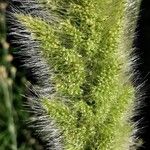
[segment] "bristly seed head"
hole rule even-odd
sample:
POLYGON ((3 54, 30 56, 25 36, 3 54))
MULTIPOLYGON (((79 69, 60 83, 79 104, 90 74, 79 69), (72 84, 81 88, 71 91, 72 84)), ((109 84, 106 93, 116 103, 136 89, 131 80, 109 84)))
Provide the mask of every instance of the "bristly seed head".
POLYGON ((131 80, 133 75, 132 66, 131 54, 135 22, 131 15, 136 15, 138 2, 133 0, 106 0, 79 0, 30 0, 32 1, 24 0, 10 0, 10 4, 7 12, 8 32, 8 37, 12 46, 15 47, 14 56, 20 62, 22 67, 26 70, 28 79, 30 80, 33 86, 28 99, 30 108, 33 112, 33 126, 41 139, 46 143, 47 149, 58 150, 66 149, 67 150, 125 150, 129 150, 134 141, 132 134, 134 126, 130 119, 133 114, 133 110, 135 97, 135 90, 131 80), (132 18, 134 23, 130 22, 128 17, 132 18))

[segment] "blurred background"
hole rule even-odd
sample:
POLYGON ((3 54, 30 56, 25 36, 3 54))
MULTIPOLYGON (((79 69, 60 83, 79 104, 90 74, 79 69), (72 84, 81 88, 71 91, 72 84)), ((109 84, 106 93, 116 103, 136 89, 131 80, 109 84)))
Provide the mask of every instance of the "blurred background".
MULTIPOLYGON (((21 95, 24 95, 25 91, 25 85, 27 82, 22 69, 21 71, 20 68, 15 69, 16 63, 11 54, 13 50, 7 41, 6 33, 5 18, 5 10, 7 6, 5 1, 0 0, 0 150, 43 150, 44 148, 39 144, 40 142, 36 139, 35 139, 34 135, 31 130, 27 128, 25 122, 30 115, 25 111, 23 106, 25 103, 25 98, 21 95)), ((139 122, 138 125, 139 130, 138 135, 143 141, 144 144, 142 146, 139 150, 150 150, 150 107, 150 0, 143 0, 140 9, 140 13, 137 25, 136 33, 136 37, 134 43, 134 47, 136 47, 135 53, 139 58, 137 66, 137 70, 139 71, 140 77, 138 80, 139 83, 144 83, 144 87, 142 90, 144 96, 142 97, 141 102, 142 106, 140 112, 134 120, 139 122)))
POLYGON ((150 0, 142 0, 142 3, 140 9, 140 13, 139 20, 138 20, 136 32, 137 32, 137 36, 135 40, 136 53, 139 58, 138 64, 138 68, 141 78, 139 82, 142 83, 144 83, 144 97, 140 100, 142 100, 142 105, 141 111, 138 118, 136 119, 140 119, 139 124, 140 132, 138 133, 143 140, 144 142, 143 146, 139 149, 142 150, 150 150, 150 0))

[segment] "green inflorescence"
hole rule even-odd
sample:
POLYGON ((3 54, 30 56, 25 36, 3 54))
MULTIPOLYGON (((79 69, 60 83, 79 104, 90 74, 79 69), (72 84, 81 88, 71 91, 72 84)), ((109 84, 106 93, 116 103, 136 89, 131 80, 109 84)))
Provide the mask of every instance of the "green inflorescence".
POLYGON ((39 41, 42 56, 44 57, 51 68, 53 72, 53 83, 55 84, 56 94, 49 100, 45 98, 43 100, 43 106, 53 120, 55 120, 60 130, 63 134, 64 140, 64 149, 69 150, 125 150, 129 149, 130 141, 133 129, 133 125, 127 116, 132 116, 132 111, 135 94, 135 90, 129 78, 130 70, 127 65, 128 61, 125 53, 129 50, 124 50, 120 47, 124 34, 124 27, 126 15, 126 7, 128 7, 126 0, 42 0, 43 6, 55 17, 56 21, 49 21, 42 18, 32 16, 28 14, 16 14, 16 16, 20 21, 32 34, 32 38, 39 41))

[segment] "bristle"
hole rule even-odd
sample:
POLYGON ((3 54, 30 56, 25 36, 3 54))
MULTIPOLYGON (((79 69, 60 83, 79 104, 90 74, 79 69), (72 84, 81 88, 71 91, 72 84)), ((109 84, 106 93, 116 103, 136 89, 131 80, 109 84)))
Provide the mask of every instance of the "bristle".
POLYGON ((32 39, 31 34, 18 20, 15 16, 14 14, 19 13, 32 14, 30 15, 43 17, 47 13, 41 8, 40 4, 34 1, 23 0, 23 1, 16 0, 12 0, 9 5, 7 13, 7 20, 8 32, 7 30, 8 35, 8 39, 11 44, 11 45, 15 50, 13 53, 15 59, 19 64, 18 68, 19 67, 25 70, 27 79, 33 84, 30 88, 28 86, 28 92, 29 90, 27 97, 28 100, 27 105, 27 109, 31 111, 33 117, 30 121, 31 126, 34 130, 40 140, 45 144, 44 147, 49 150, 53 149, 54 150, 62 150, 61 138, 60 133, 57 128, 54 124, 52 120, 47 116, 47 114, 43 108, 40 99, 41 97, 45 97, 49 98, 55 91, 53 84, 50 80, 50 79, 52 75, 50 65, 49 67, 43 58, 42 58, 40 49, 38 41, 32 39))

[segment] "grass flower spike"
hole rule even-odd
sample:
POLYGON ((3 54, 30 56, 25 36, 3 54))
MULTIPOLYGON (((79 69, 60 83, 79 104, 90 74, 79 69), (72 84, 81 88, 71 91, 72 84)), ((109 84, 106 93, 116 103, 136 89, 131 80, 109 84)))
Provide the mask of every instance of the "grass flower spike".
POLYGON ((138 12, 139 0, 29 0, 10 0, 10 5, 7 13, 8 35, 11 45, 15 48, 14 55, 20 62, 22 67, 26 70, 28 78, 32 84, 32 88, 33 93, 28 96, 30 109, 32 110, 33 116, 32 120, 34 125, 33 126, 40 139, 45 143, 47 149, 52 150, 130 150, 135 143, 134 134, 134 124, 131 119, 135 105, 135 88, 132 83, 133 71, 132 65, 133 61, 132 51, 132 46, 136 20, 138 12))

